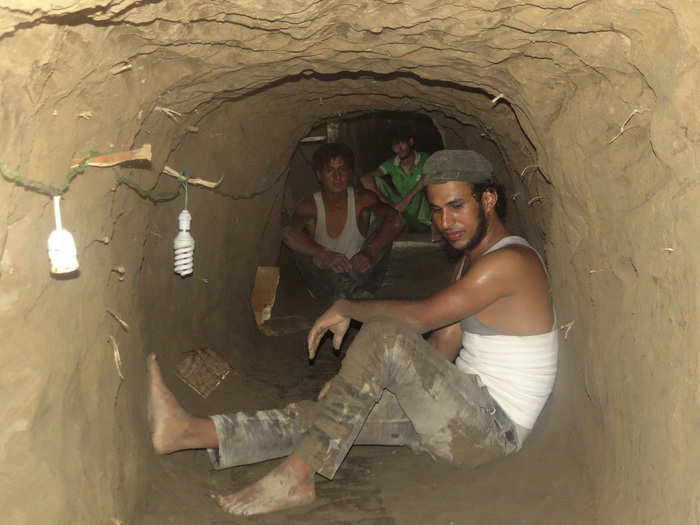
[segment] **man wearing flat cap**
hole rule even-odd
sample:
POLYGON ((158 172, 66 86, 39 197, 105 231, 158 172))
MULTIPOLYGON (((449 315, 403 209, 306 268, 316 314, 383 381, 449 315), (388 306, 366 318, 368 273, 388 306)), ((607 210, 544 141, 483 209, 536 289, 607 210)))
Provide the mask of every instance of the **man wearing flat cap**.
POLYGON ((224 510, 237 515, 257 514, 308 503, 315 498, 314 473, 332 479, 352 444, 402 445, 454 464, 472 467, 520 450, 552 390, 556 372, 558 336, 546 269, 540 255, 521 237, 510 235, 503 223, 506 199, 502 189, 494 182, 491 163, 476 151, 444 150, 435 153, 424 165, 423 174, 433 222, 451 246, 464 253, 450 285, 424 300, 339 300, 316 321, 308 336, 309 357, 313 359, 321 337, 330 329, 334 346, 338 349, 352 318, 365 323, 345 356, 340 372, 324 387, 317 401, 295 403, 282 409, 196 418, 184 412, 164 386, 154 360, 149 363, 154 420, 153 441, 157 451, 164 453, 187 448, 208 448, 215 469, 287 456, 286 460, 261 480, 238 492, 217 498, 224 510))

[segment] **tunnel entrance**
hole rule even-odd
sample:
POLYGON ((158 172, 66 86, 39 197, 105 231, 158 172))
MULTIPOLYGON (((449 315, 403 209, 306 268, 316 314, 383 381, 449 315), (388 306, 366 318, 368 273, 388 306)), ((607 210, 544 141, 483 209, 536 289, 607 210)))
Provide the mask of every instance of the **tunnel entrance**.
MULTIPOLYGON (((361 188, 360 176, 377 169, 381 163, 394 158, 389 133, 400 126, 409 129, 414 136, 415 150, 427 156, 443 147, 442 137, 431 117, 418 112, 377 110, 338 116, 331 116, 312 126, 306 137, 301 140, 290 160, 284 191, 284 203, 280 219, 282 228, 288 225, 296 207, 301 200, 320 190, 320 186, 313 172, 312 159, 316 150, 331 139, 349 146, 354 156, 354 170, 349 184, 361 188)), ((439 286, 434 282, 427 280, 416 287, 407 286, 405 276, 412 273, 418 275, 418 268, 440 258, 441 243, 431 244, 431 233, 427 230, 421 234, 402 233, 394 243, 386 276, 382 283, 379 296, 396 298, 423 297, 428 295, 439 286)), ((310 300, 290 248, 282 243, 277 264, 280 268, 281 276, 277 301, 272 313, 272 324, 294 319, 299 311, 307 312, 307 316, 313 317, 323 312, 318 301, 310 300)), ((308 328, 313 318, 300 325, 308 328)), ((353 324, 353 336, 360 325, 353 324)), ((352 340, 350 336, 344 344, 345 349, 352 340)))
MULTIPOLYGON (((436 151, 445 148, 444 135, 451 149, 473 149, 488 157, 494 166, 494 176, 503 186, 512 187, 510 179, 505 172, 506 162, 496 144, 480 127, 452 122, 439 128, 433 116, 417 111, 401 111, 371 110, 346 114, 339 113, 325 118, 313 125, 305 137, 301 139, 290 159, 284 192, 281 222, 282 227, 288 225, 295 208, 300 201, 320 189, 312 168, 312 157, 321 144, 332 141, 347 144, 354 153, 355 167, 351 184, 359 186, 361 176, 375 170, 382 163, 395 158, 389 134, 398 127, 407 127, 414 136, 414 149, 429 156, 436 151)), ((293 264, 288 248, 283 244, 281 248, 280 261, 283 277, 281 288, 282 304, 279 311, 291 315, 295 301, 289 298, 296 293, 304 293, 303 288, 296 287, 289 282, 299 277, 291 268, 293 264)), ((452 263, 460 257, 435 231, 430 234, 412 234, 406 231, 398 238, 398 246, 408 246, 412 243, 425 243, 428 248, 431 241, 439 244, 452 263)), ((513 200, 503 187, 504 197, 508 211, 505 222, 511 232, 518 234, 523 232, 513 200)), ((392 284, 384 297, 411 298, 410 292, 392 284)), ((425 258, 424 264, 429 267, 436 254, 430 249, 418 249, 413 255, 425 258)), ((414 258, 400 247, 402 264, 420 267, 421 263, 411 260, 410 264, 406 260, 414 258)), ((415 297, 428 295, 437 290, 427 283, 415 297)))
POLYGON ((355 155, 355 168, 352 184, 359 184, 359 177, 375 169, 383 162, 393 156, 390 141, 387 134, 392 127, 403 124, 410 127, 414 134, 416 150, 429 154, 443 148, 443 141, 439 131, 430 117, 417 112, 385 111, 369 111, 358 114, 343 116, 332 116, 311 127, 308 136, 317 139, 313 142, 299 142, 289 162, 289 170, 286 181, 284 200, 284 212, 289 217, 300 199, 319 189, 311 167, 311 160, 315 151, 320 143, 328 141, 328 125, 335 126, 337 130, 336 142, 346 143, 355 155))
MULTIPOLYGON (((304 138, 298 143, 288 163, 282 210, 282 225, 287 224, 297 203, 304 197, 318 190, 318 184, 313 174, 311 160, 320 143, 328 142, 329 123, 336 128, 336 141, 348 144, 355 156, 354 184, 359 184, 359 177, 376 169, 381 163, 394 156, 387 133, 396 125, 406 125, 413 131, 416 149, 429 155, 440 149, 471 149, 479 152, 489 159, 494 167, 494 178, 505 187, 509 203, 506 224, 514 232, 521 233, 525 230, 520 223, 519 212, 516 201, 521 195, 506 167, 508 163, 499 146, 487 131, 491 127, 486 123, 481 127, 472 124, 456 122, 439 113, 428 114, 416 111, 396 111, 375 110, 342 115, 331 115, 314 124, 305 136, 313 140, 305 143, 304 138)), ((514 121, 514 131, 523 137, 526 143, 530 144, 521 127, 514 121)))

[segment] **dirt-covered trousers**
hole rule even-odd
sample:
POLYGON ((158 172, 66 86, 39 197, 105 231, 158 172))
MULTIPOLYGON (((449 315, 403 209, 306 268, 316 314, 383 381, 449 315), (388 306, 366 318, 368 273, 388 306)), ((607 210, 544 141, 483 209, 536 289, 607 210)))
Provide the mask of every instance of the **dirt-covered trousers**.
POLYGON ((353 444, 405 445, 451 463, 473 467, 518 450, 513 424, 503 415, 485 388, 480 387, 475 376, 464 374, 432 348, 423 338, 401 323, 383 318, 365 323, 348 351, 338 375, 332 379, 328 392, 321 401, 294 403, 283 409, 249 413, 243 412, 212 416, 220 447, 209 451, 214 468, 225 468, 295 454, 323 476, 332 479, 353 444))
MULTIPOLYGON (((362 292, 375 293, 382 283, 388 268, 392 244, 390 242, 380 253, 376 254, 370 268, 365 272, 360 272, 353 269, 347 272, 336 272, 326 266, 319 258, 302 254, 298 252, 292 252, 298 270, 310 292, 323 303, 330 303, 339 297, 356 298, 362 298, 362 292)), ((366 238, 359 251, 365 250, 376 237, 384 220, 380 217, 372 216, 366 238)))

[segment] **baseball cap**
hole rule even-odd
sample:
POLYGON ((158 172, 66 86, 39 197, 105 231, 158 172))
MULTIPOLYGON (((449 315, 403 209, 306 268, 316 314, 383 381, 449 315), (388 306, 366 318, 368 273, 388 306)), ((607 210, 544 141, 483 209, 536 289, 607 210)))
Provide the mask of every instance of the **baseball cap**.
POLYGON ((423 169, 424 184, 439 184, 452 181, 460 181, 470 183, 486 182, 492 180, 493 169, 491 163, 481 154, 472 150, 441 150, 434 153, 425 163, 423 169))

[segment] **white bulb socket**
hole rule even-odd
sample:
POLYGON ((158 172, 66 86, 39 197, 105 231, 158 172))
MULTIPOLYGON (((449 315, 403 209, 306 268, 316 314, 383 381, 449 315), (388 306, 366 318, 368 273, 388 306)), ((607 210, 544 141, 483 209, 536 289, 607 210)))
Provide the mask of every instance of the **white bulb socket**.
POLYGON ((179 228, 179 232, 175 238, 173 243, 174 251, 174 272, 178 274, 183 278, 193 273, 193 257, 195 245, 195 241, 189 231, 192 217, 189 211, 186 209, 181 211, 178 218, 179 228))
POLYGON ((62 227, 60 208, 60 196, 53 196, 54 213, 56 228, 50 235, 48 242, 48 250, 51 266, 51 273, 56 274, 66 274, 76 271, 79 267, 75 242, 71 233, 62 227))

